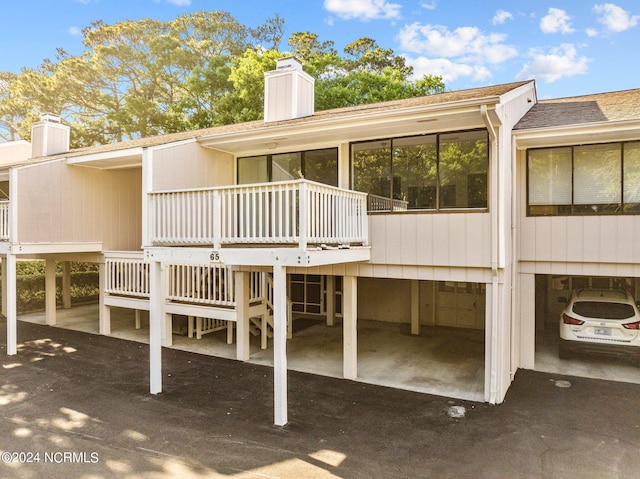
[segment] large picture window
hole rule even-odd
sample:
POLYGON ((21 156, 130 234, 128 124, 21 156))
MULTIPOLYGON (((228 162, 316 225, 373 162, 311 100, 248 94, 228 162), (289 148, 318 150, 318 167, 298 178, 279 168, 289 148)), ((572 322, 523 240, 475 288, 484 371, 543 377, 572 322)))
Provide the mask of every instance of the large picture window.
POLYGON ((428 135, 372 141, 353 144, 351 152, 352 182, 354 189, 368 193, 368 211, 444 210, 449 209, 486 209, 488 193, 488 134, 485 129, 453 133, 428 135))
POLYGON ((639 213, 640 209, 640 142, 629 142, 536 149, 528 151, 527 160, 528 190, 528 215, 573 215, 639 213))
POLYGON ((326 149, 238 158, 238 184, 246 184, 285 181, 303 178, 337 187, 338 179, 338 152, 337 148, 326 149))

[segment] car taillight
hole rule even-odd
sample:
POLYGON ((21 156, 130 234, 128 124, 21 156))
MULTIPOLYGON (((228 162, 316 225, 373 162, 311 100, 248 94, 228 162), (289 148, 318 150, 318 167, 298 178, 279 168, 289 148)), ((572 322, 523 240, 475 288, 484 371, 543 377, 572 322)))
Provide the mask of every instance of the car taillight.
POLYGON ((623 324, 623 327, 626 329, 636 330, 640 330, 640 321, 636 322, 627 324, 623 324))
POLYGON ((574 318, 566 314, 562 314, 562 319, 564 324, 576 325, 580 325, 584 324, 584 321, 574 318))

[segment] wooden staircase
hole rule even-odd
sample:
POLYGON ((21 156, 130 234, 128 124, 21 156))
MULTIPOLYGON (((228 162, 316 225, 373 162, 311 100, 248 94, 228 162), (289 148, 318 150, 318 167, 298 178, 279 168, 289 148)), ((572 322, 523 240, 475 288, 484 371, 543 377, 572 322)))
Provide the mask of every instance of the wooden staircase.
MULTIPOLYGON (((273 312, 273 279, 271 274, 268 273, 263 276, 264 281, 263 290, 265 293, 259 304, 260 310, 260 314, 250 316, 250 321, 249 330, 252 335, 256 336, 261 335, 261 349, 267 349, 268 338, 273 338, 274 321, 273 312)), ((292 334, 292 303, 287 295, 287 338, 291 340, 292 334)))

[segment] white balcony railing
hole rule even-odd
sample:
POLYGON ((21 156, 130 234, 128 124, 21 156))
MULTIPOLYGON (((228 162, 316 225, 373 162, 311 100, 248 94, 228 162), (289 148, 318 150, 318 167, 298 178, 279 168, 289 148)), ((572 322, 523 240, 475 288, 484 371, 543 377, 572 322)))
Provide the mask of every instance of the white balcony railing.
POLYGON ((106 273, 105 284, 105 290, 106 294, 139 298, 149 298, 149 264, 144 261, 143 252, 110 252, 105 254, 105 269, 106 273))
POLYGON ((369 212, 376 211, 384 211, 388 212, 407 211, 408 209, 408 202, 403 200, 393 199, 376 195, 369 194, 367 200, 367 207, 369 212))
POLYGON ((2 200, 0 203, 0 241, 9 241, 9 200, 2 200))
MULTIPOLYGON (((225 265, 198 265, 168 264, 168 288, 166 300, 185 303, 221 306, 235 306, 235 294, 232 268, 225 265)), ((106 270, 105 287, 105 294, 137 298, 149 298, 149 263, 145 262, 142 252, 106 252, 105 257, 106 270)), ((265 272, 251 272, 250 277, 249 289, 251 302, 259 301, 269 296, 268 285, 265 281, 265 272)))
POLYGON ((366 194, 325 185, 305 180, 201 189, 154 192, 149 194, 150 204, 150 241, 152 245, 202 245, 218 247, 227 244, 296 244, 304 250, 308 244, 367 244, 366 194))

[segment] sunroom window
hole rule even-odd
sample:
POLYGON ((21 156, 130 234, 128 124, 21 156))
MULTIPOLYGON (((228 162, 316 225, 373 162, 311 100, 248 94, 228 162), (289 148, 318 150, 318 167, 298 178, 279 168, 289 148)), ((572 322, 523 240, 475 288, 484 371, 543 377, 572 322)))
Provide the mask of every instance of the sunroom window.
POLYGON ((485 129, 453 133, 425 135, 372 141, 352 144, 351 152, 352 180, 354 189, 368 193, 368 211, 446 210, 451 209, 487 209, 488 135, 485 129))
POLYGON ((627 213, 640 213, 640 142, 630 142, 535 149, 528 151, 527 165, 528 183, 528 215, 589 215, 596 214, 605 215, 627 213))
POLYGON ((238 158, 237 162, 238 184, 246 184, 285 181, 303 178, 337 187, 338 179, 338 148, 325 149, 238 158))

